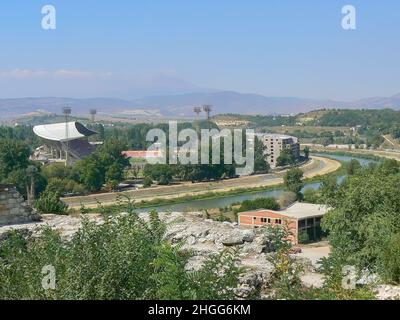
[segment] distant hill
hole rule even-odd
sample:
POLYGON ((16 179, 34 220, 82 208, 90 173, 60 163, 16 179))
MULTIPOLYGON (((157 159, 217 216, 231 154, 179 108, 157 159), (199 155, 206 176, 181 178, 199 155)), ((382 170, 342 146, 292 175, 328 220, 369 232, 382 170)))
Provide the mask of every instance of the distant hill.
POLYGON ((90 108, 97 108, 99 113, 108 114, 134 115, 161 116, 178 116, 182 117, 193 116, 193 107, 207 103, 213 105, 213 113, 265 114, 286 114, 306 112, 321 108, 376 109, 387 108, 400 109, 400 94, 390 97, 383 97, 369 98, 348 102, 325 100, 308 99, 292 97, 267 97, 256 94, 246 94, 230 91, 221 91, 219 92, 155 96, 147 97, 130 101, 121 99, 109 98, 95 98, 83 99, 48 97, 38 98, 0 99, 0 118, 8 118, 26 114, 40 110, 55 113, 60 113, 63 106, 68 106, 73 109, 73 113, 79 115, 88 114, 90 108))

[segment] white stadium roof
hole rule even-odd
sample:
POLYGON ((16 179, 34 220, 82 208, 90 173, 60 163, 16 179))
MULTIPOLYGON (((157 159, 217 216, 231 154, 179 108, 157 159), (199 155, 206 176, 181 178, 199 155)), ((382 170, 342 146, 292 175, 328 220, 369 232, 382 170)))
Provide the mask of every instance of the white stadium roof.
POLYGON ((36 135, 44 139, 54 141, 62 142, 66 141, 70 141, 86 137, 96 134, 97 132, 91 130, 87 128, 79 122, 74 122, 49 124, 45 125, 39 125, 34 127, 33 130, 36 135))

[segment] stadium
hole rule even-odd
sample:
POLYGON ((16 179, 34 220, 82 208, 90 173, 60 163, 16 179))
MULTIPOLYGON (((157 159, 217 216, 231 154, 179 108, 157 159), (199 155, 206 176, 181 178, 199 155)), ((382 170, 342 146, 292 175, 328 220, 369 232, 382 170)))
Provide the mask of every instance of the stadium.
POLYGON ((96 145, 88 142, 87 138, 98 133, 89 129, 79 122, 74 121, 72 122, 67 122, 34 126, 36 127, 33 128, 34 133, 43 140, 43 145, 36 149, 32 157, 33 160, 44 162, 61 162, 70 163, 84 158, 92 153, 96 149, 96 145))

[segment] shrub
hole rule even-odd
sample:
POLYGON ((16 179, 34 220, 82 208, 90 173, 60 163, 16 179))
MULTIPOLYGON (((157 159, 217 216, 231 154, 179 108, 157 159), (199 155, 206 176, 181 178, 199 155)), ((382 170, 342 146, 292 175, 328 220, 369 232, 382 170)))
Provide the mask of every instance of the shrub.
POLYGON ((279 210, 280 208, 279 204, 277 202, 274 198, 256 198, 258 199, 251 200, 247 200, 243 201, 239 209, 239 212, 247 211, 252 210, 262 209, 279 210))
POLYGON ((69 179, 51 178, 53 179, 50 179, 46 188, 46 192, 47 191, 55 193, 59 193, 60 195, 64 195, 68 193, 78 194, 82 194, 86 191, 83 185, 79 184, 73 180, 69 179))
POLYGON ((394 234, 391 238, 387 246, 383 250, 383 272, 386 280, 395 283, 400 283, 400 234, 394 234))
POLYGON ((148 176, 146 176, 143 181, 143 186, 144 188, 148 188, 152 186, 153 182, 153 180, 148 176))
POLYGON ((32 299, 103 300, 156 299, 235 299, 234 290, 238 284, 238 278, 241 272, 237 265, 236 251, 225 251, 220 254, 206 259, 202 268, 194 273, 185 269, 191 254, 181 249, 181 245, 173 246, 164 239, 165 226, 158 218, 157 214, 153 211, 149 224, 133 213, 123 216, 109 216, 101 226, 85 218, 81 228, 70 241, 64 240, 53 230, 44 229, 40 235, 33 238, 27 238, 19 232, 15 232, 3 242, 0 248, 0 299, 32 299), (47 265, 54 266, 56 273, 56 290, 43 290, 41 283, 43 278, 42 268, 47 265))
POLYGON ((67 212, 68 206, 60 200, 60 194, 56 192, 46 191, 44 191, 36 202, 36 209, 41 213, 65 214, 67 212))

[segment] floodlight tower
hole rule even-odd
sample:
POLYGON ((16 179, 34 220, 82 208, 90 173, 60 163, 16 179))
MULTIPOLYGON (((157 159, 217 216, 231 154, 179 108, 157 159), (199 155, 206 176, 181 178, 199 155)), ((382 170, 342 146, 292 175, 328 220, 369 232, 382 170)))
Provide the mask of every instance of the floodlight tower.
POLYGON ((196 126, 199 133, 200 131, 200 127, 199 114, 200 114, 202 110, 201 107, 194 107, 194 112, 195 112, 197 116, 196 119, 196 123, 197 121, 196 126))
POLYGON ((95 121, 95 117, 97 113, 97 110, 95 109, 91 109, 90 112, 91 118, 91 122, 94 123, 95 121))
POLYGON ((198 117, 202 110, 201 107, 194 107, 194 112, 197 114, 197 118, 198 117))
POLYGON ((67 167, 69 160, 69 140, 68 142, 69 136, 69 129, 68 124, 69 116, 71 115, 72 109, 69 107, 64 107, 63 109, 63 113, 65 117, 65 158, 65 164, 67 167))
POLYGON ((206 105, 203 105, 203 111, 206 112, 207 116, 207 120, 209 121, 210 119, 210 114, 212 111, 212 106, 208 104, 204 104, 206 105))

